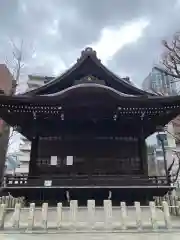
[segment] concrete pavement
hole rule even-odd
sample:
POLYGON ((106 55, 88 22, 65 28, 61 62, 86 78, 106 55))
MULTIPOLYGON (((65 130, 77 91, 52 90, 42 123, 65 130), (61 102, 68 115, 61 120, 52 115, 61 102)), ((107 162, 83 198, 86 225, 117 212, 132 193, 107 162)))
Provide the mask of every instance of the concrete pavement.
POLYGON ((38 234, 40 235, 35 234, 31 234, 27 235, 28 234, 23 234, 11 235, 13 234, 8 235, 4 234, 0 234, 0 240, 25 240, 23 239, 30 240, 48 240, 52 238, 54 240, 82 240, 130 240, 179 240, 180 238, 180 233, 175 233, 171 232, 169 233, 106 233, 100 234, 102 233, 95 234, 97 233, 85 234, 77 234, 79 233, 71 234, 52 234, 54 235, 48 234, 38 234))

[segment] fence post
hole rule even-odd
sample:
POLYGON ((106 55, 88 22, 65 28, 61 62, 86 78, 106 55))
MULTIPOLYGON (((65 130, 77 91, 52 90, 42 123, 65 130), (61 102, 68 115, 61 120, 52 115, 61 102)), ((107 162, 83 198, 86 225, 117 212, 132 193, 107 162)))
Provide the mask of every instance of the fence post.
POLYGON ((112 204, 111 200, 104 200, 104 206, 105 220, 105 227, 107 228, 111 227, 112 221, 112 204))
POLYGON ((177 216, 180 216, 180 201, 177 201, 176 204, 177 216))
POLYGON ((158 227, 157 221, 156 210, 156 206, 154 202, 152 201, 150 202, 149 203, 150 210, 151 216, 151 221, 152 227, 155 231, 158 227))
POLYGON ((121 202, 121 226, 123 230, 126 230, 127 228, 127 212, 126 203, 125 202, 121 202))
POLYGON ((88 224, 91 228, 92 227, 95 225, 95 200, 88 200, 88 224))
POLYGON ((5 200, 5 196, 2 196, 2 204, 6 204, 5 200))
POLYGON ((44 230, 47 230, 47 226, 48 212, 48 203, 43 203, 42 206, 42 226, 44 230))
POLYGON ((169 208, 168 203, 165 201, 163 201, 162 205, 163 205, 164 219, 166 227, 169 229, 171 228, 171 222, 169 208))
POLYGON ((21 204, 20 203, 16 203, 14 213, 13 225, 11 225, 15 228, 19 228, 20 214, 21 208, 21 204))
POLYGON ((72 222, 72 225, 75 226, 76 222, 77 218, 76 220, 77 216, 77 209, 78 205, 77 200, 71 200, 70 203, 70 218, 72 222))
POLYGON ((135 205, 136 217, 136 221, 137 227, 139 230, 142 229, 142 218, 141 209, 140 202, 135 202, 134 205, 135 205))
POLYGON ((15 208, 15 198, 12 198, 11 204, 10 208, 15 208))
POLYGON ((10 201, 8 200, 10 200, 9 197, 10 196, 5 196, 5 203, 8 209, 10 206, 10 201))
POLYGON ((1 204, 0 207, 0 229, 4 229, 4 225, 6 210, 6 205, 5 204, 1 204))
POLYGON ((60 201, 57 205, 57 228, 59 229, 61 227, 62 223, 62 204, 60 201))
POLYGON ((28 223, 28 230, 32 230, 34 226, 34 221, 35 207, 35 203, 31 203, 30 206, 29 210, 28 223))

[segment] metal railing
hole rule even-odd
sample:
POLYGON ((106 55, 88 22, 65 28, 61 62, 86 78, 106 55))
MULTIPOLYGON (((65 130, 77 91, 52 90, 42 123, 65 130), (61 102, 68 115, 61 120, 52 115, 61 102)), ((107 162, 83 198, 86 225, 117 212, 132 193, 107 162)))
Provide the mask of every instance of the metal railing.
POLYGON ((134 175, 136 176, 129 175, 125 176, 111 175, 89 175, 91 176, 85 175, 69 175, 71 176, 65 175, 57 176, 54 175, 52 176, 8 176, 4 177, 4 182, 1 184, 5 187, 22 186, 45 186, 46 184, 50 186, 87 186, 91 185, 108 186, 136 186, 140 185, 145 186, 159 186, 163 185, 166 186, 170 185, 167 181, 166 177, 162 176, 153 176, 147 177, 140 175, 134 175))

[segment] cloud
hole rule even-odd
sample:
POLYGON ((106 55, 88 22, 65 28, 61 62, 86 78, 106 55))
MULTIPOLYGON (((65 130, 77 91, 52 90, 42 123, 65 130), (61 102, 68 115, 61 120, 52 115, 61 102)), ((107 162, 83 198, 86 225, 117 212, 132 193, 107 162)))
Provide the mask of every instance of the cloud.
POLYGON ((143 79, 151 69, 153 64, 157 61, 162 51, 161 44, 161 40, 165 38, 170 38, 174 32, 180 28, 180 17, 179 13, 180 7, 179 1, 165 0, 100 0, 96 1, 88 0, 30 0, 1 0, 0 15, 0 28, 1 32, 0 41, 0 62, 7 58, 12 62, 12 49, 9 43, 9 38, 18 43, 22 38, 24 42, 24 60, 26 64, 25 73, 57 74, 72 64, 80 54, 80 51, 86 46, 94 45, 97 50, 97 54, 105 61, 109 68, 120 75, 130 75, 136 84, 140 85, 143 79))
POLYGON ((107 60, 112 60, 115 53, 120 50, 125 46, 137 41, 142 35, 144 29, 148 26, 149 22, 143 19, 140 19, 140 20, 132 22, 133 23, 127 23, 126 25, 116 29, 106 29, 106 28, 102 30, 101 35, 99 40, 96 44, 91 46, 98 52, 98 56, 105 62, 109 61, 107 60))

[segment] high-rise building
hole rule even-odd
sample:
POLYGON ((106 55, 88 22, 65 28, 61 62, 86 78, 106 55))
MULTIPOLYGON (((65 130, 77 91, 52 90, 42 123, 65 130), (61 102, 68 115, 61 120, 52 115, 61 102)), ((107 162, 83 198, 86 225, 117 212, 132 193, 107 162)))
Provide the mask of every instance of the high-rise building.
MULTIPOLYGON (((162 140, 163 140, 165 151, 165 156, 167 161, 167 165, 170 166, 173 160, 175 159, 175 163, 176 167, 173 169, 176 169, 178 160, 174 152, 176 148, 175 133, 173 124, 173 120, 171 122, 167 124, 163 131, 158 133, 156 136, 157 143, 156 146, 154 153, 155 159, 156 157, 157 168, 160 174, 164 174, 164 154, 162 148, 162 144, 159 139, 159 135, 162 140)), ((156 94, 165 95, 177 95, 177 91, 176 84, 173 77, 166 74, 158 67, 154 66, 149 74, 144 80, 142 84, 142 89, 156 94)))
POLYGON ((173 77, 166 74, 157 67, 153 67, 151 72, 149 74, 144 80, 142 84, 142 88, 147 91, 156 93, 164 95, 176 95, 177 93, 176 82, 175 82, 173 77))

